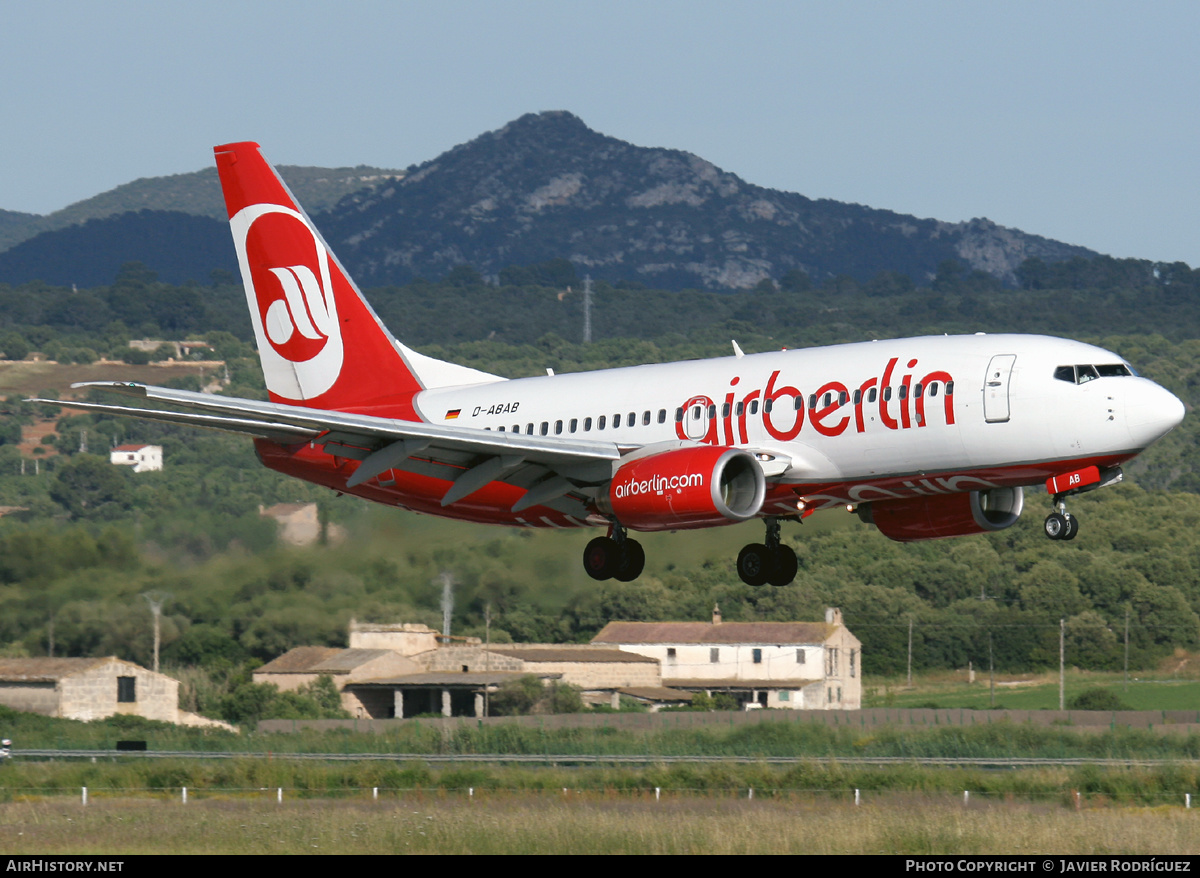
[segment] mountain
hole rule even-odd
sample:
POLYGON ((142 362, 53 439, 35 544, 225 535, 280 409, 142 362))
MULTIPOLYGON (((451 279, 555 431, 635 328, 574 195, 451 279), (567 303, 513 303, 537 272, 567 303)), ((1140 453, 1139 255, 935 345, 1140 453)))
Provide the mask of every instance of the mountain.
MULTIPOLYGON (((865 281, 884 271, 898 272, 923 285, 947 258, 1013 283, 1016 269, 1030 256, 1048 263, 1098 254, 979 219, 953 224, 755 186, 689 152, 636 146, 595 132, 570 112, 531 113, 405 172, 363 167, 334 169, 280 167, 280 171, 352 274, 365 286, 401 284, 420 276, 437 279, 465 263, 494 278, 505 268, 568 258, 578 272, 613 281, 638 281, 657 288, 738 289, 799 269, 818 282, 843 274, 865 281)), ((214 268, 228 269, 235 257, 226 232, 223 253, 210 225, 182 222, 182 213, 212 223, 225 218, 214 168, 194 173, 136 181, 42 218, 0 212, 0 280, 11 284, 33 279, 88 285, 111 282, 114 259, 142 261, 166 280, 206 279, 214 268)))
POLYGON ((166 283, 183 284, 189 281, 208 282, 214 268, 237 275, 238 266, 227 223, 210 218, 174 211, 141 210, 127 212, 40 234, 0 253, 0 281, 13 284, 40 281, 55 285, 87 288, 110 285, 125 262, 143 262, 166 283))
MULTIPOLYGON (((0 253, 37 235, 132 211, 170 211, 212 218, 221 222, 227 219, 216 170, 215 166, 196 172, 152 178, 141 178, 44 216, 0 211, 0 253)), ((403 171, 361 166, 350 168, 327 168, 300 166, 280 166, 279 170, 288 185, 311 213, 330 208, 346 195, 383 182, 403 178, 403 171)))
POLYGON ((504 267, 566 257, 582 271, 610 280, 638 280, 655 287, 742 288, 798 268, 817 281, 843 273, 865 280, 884 270, 902 272, 920 284, 933 276, 940 261, 953 258, 1012 283, 1015 269, 1029 256, 1049 262, 1096 253, 996 225, 984 218, 953 224, 758 187, 688 152, 635 146, 593 131, 574 115, 562 111, 526 115, 417 167, 399 182, 348 197, 317 220, 326 236, 359 281, 367 285, 395 284, 417 276, 438 277, 464 262, 493 277, 504 267))

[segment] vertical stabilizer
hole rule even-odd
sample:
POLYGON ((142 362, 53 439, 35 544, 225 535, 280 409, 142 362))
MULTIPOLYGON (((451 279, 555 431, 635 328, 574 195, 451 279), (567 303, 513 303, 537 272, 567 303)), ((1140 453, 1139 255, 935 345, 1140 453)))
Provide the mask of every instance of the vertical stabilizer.
POLYGON ((214 147, 214 151, 266 383, 273 401, 343 411, 369 411, 374 414, 416 420, 412 397, 424 387, 497 380, 491 376, 418 355, 397 343, 375 314, 275 170, 263 159, 258 144, 245 142, 214 147))

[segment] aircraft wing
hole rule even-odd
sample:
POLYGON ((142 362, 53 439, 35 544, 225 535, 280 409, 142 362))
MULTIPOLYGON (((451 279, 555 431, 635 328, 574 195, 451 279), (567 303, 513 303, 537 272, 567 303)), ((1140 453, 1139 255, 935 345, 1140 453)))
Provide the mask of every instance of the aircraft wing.
POLYGON ((284 444, 309 442, 330 454, 362 461, 346 485, 350 489, 392 469, 419 471, 430 465, 453 466, 461 470, 442 502, 447 506, 493 481, 506 481, 528 489, 513 511, 541 503, 551 503, 583 485, 607 482, 622 451, 615 443, 473 429, 376 417, 122 382, 86 382, 72 387, 95 388, 173 407, 162 409, 45 399, 29 400, 121 416, 208 428, 260 437, 284 444))

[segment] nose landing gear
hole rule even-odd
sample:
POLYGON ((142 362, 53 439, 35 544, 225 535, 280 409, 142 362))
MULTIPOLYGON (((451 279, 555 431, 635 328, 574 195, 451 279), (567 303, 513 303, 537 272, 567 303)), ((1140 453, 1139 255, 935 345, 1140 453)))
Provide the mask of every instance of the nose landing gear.
POLYGON ((1056 540, 1073 540, 1079 531, 1079 520, 1066 510, 1064 495, 1055 495, 1053 501, 1056 511, 1052 513, 1044 520, 1044 531, 1049 539, 1056 540))
POLYGON ((780 542, 780 519, 774 516, 766 518, 766 535, 765 544, 749 544, 742 549, 737 560, 737 571, 742 581, 751 586, 759 586, 768 583, 774 586, 784 586, 790 584, 795 578, 798 568, 798 563, 794 550, 780 542))

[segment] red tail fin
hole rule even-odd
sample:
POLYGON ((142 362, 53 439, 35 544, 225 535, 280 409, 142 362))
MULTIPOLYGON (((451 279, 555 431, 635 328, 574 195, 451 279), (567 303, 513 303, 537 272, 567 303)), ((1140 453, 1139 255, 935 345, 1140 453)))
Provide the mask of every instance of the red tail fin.
POLYGON ((341 411, 361 411, 417 421, 411 399, 423 386, 401 347, 384 327, 273 168, 264 160, 256 143, 235 143, 214 147, 216 159, 267 387, 273 401, 341 411))

